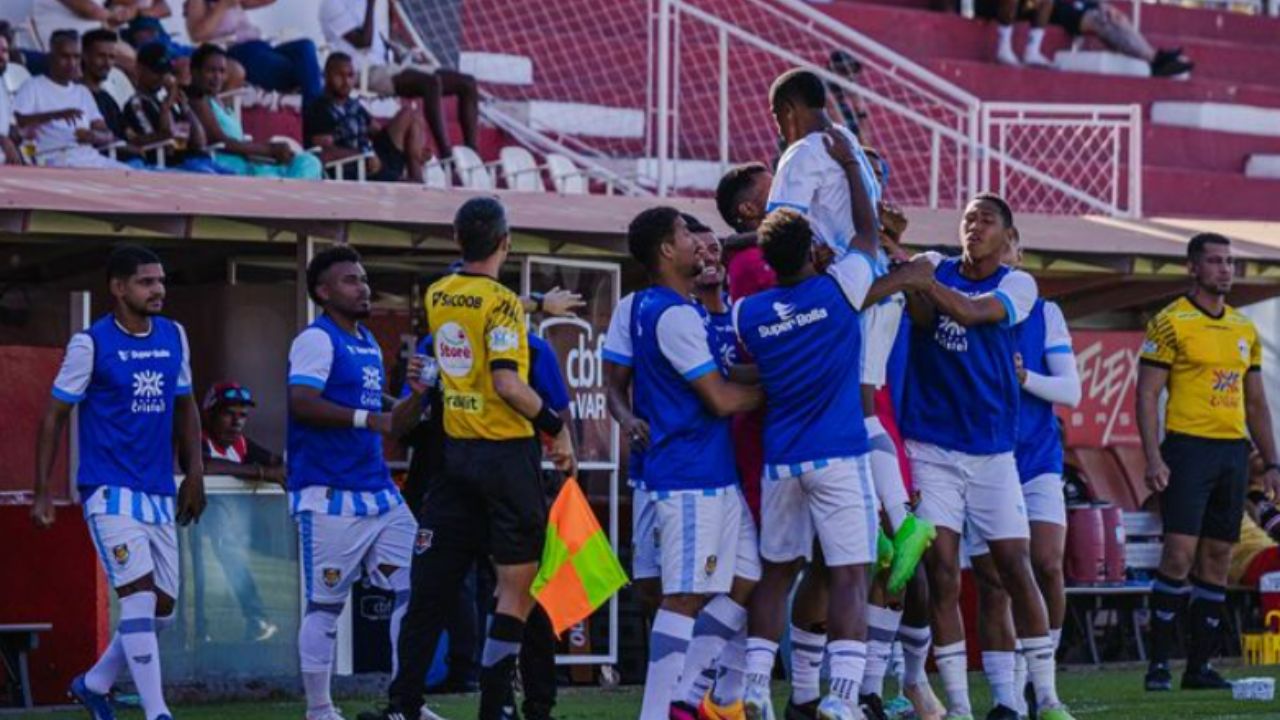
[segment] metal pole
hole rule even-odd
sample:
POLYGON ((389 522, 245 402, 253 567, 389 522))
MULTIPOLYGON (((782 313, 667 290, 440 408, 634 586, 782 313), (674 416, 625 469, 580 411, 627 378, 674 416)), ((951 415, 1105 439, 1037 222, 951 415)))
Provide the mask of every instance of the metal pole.
POLYGON ((937 209, 939 200, 940 148, 940 135, 935 129, 931 133, 930 162, 929 205, 930 209, 937 209))
POLYGON ((1123 131, 1120 126, 1116 126, 1112 135, 1111 150, 1112 163, 1111 172, 1111 203, 1114 209, 1113 212, 1117 216, 1123 214, 1120 209, 1119 202, 1120 164, 1122 160, 1121 153, 1121 135, 1123 131))
POLYGON ((729 39, 727 31, 723 27, 718 30, 719 40, 719 131, 720 171, 722 175, 727 169, 730 161, 729 156, 729 39))
POLYGON ((1130 198, 1128 211, 1131 217, 1139 218, 1143 216, 1143 119, 1141 105, 1131 105, 1130 143, 1129 162, 1130 179, 1129 188, 1130 198))
POLYGON ((671 111, 669 159, 670 179, 670 186, 673 193, 679 186, 679 178, 681 151, 680 139, 681 94, 682 32, 683 28, 680 7, 677 3, 672 9, 671 18, 673 36, 671 46, 672 52, 670 65, 671 85, 671 111))
POLYGON ((969 116, 969 130, 968 135, 970 140, 968 166, 969 195, 975 194, 981 190, 986 189, 988 176, 985 154, 989 139, 987 135, 986 120, 985 114, 980 115, 979 107, 975 105, 970 107, 969 116), (981 169, 981 180, 979 173, 981 169))
POLYGON ((672 0, 659 0, 658 24, 657 81, 657 174, 657 195, 664 198, 669 192, 668 172, 670 131, 670 86, 671 38, 670 17, 672 0))

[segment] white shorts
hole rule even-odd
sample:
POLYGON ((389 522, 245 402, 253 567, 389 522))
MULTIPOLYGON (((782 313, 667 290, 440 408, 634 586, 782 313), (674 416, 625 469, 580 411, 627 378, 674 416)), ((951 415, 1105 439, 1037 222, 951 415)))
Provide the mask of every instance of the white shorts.
POLYGON ((309 511, 298 512, 295 516, 299 530, 300 552, 308 601, 321 604, 343 604, 352 584, 362 572, 375 587, 391 589, 388 581, 378 568, 383 565, 408 568, 411 564, 418 524, 407 506, 402 504, 381 515, 352 516, 330 515, 309 511))
POLYGON ((759 549, 759 533, 753 517, 740 486, 734 486, 740 501, 740 519, 735 561, 734 576, 755 582, 760 580, 762 576, 762 568, 759 549))
POLYGON ((861 384, 878 388, 886 385, 887 363, 900 327, 905 301, 904 295, 898 293, 861 312, 862 354, 861 384))
POLYGON ((1027 539, 1029 535, 1027 514, 1013 452, 991 455, 974 455, 942 448, 934 445, 908 440, 905 448, 911 461, 913 481, 921 499, 916 514, 920 517, 959 534, 965 534, 967 524, 977 540, 1027 539))
MULTIPOLYGON (((1047 523, 1065 527, 1067 523, 1062 476, 1053 472, 1040 475, 1025 483, 1021 487, 1026 506, 1028 521, 1047 523)), ((974 529, 970 526, 965 532, 965 547, 969 557, 987 554, 989 549, 985 541, 978 538, 974 529)))
POLYGON ((153 574, 154 585, 159 591, 172 598, 178 598, 180 562, 176 528, 173 522, 157 523, 145 523, 127 515, 94 514, 86 518, 90 533, 110 583, 116 589, 153 574))
POLYGON ((654 491, 651 498, 654 505, 661 565, 663 594, 715 594, 729 592, 734 575, 740 536, 743 505, 739 488, 732 486, 713 490, 654 491))
POLYGON ((874 560, 878 527, 878 510, 868 457, 864 454, 855 458, 830 460, 800 474, 774 479, 767 473, 762 482, 761 524, 764 529, 759 551, 764 560, 781 564, 800 558, 811 559, 814 534, 820 541, 827 564, 831 567, 868 564, 874 560))
POLYGON ((656 524, 656 508, 648 491, 636 486, 633 490, 632 515, 632 576, 634 580, 654 579, 661 577, 661 564, 658 543, 658 536, 656 524))

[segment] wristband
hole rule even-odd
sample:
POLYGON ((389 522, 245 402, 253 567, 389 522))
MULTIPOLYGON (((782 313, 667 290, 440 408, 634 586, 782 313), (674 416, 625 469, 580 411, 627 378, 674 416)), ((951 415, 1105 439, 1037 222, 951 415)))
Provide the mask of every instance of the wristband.
POLYGON ((532 423, 538 430, 547 434, 553 437, 559 434, 563 428, 564 424, 563 420, 544 403, 538 414, 532 419, 532 423))
POLYGON ((352 427, 359 429, 364 429, 368 427, 369 410, 360 409, 354 411, 352 418, 352 427))
POLYGON ((1267 463, 1264 468, 1264 472, 1268 472, 1272 470, 1280 471, 1280 463, 1267 463))

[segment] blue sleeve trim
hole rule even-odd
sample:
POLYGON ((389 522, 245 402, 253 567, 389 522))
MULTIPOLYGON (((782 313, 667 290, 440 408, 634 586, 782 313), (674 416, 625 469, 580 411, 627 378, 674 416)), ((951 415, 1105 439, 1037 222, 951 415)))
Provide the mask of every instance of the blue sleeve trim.
POLYGON ((783 201, 774 201, 768 203, 766 207, 766 213, 771 212, 776 209, 781 208, 788 208, 793 209, 803 214, 807 214, 809 210, 809 206, 791 202, 783 201))
POLYGON ((175 396, 184 396, 192 394, 192 388, 189 386, 180 386, 182 385, 176 387, 175 392, 175 396))
POLYGON ((624 367, 631 367, 633 363, 632 357, 606 349, 602 353, 602 359, 624 367))
POLYGON ((299 385, 313 388, 319 390, 324 390, 326 382, 314 377, 299 375, 291 375, 288 379, 288 386, 299 385))
POLYGON ((1008 327, 1017 324, 1017 313, 1012 301, 1007 294, 997 289, 993 294, 1000 302, 1003 305, 1006 312, 1006 317, 1001 325, 1008 327))
POLYGON ((1054 346, 1045 349, 1045 354, 1070 354, 1074 351, 1070 346, 1062 345, 1054 346))
POLYGON ((76 404, 80 402, 84 399, 84 395, 75 395, 64 391, 56 387, 52 388, 52 396, 61 401, 70 404, 76 404))
POLYGON ((682 374, 683 379, 691 382, 713 371, 717 371, 717 366, 713 359, 682 374))

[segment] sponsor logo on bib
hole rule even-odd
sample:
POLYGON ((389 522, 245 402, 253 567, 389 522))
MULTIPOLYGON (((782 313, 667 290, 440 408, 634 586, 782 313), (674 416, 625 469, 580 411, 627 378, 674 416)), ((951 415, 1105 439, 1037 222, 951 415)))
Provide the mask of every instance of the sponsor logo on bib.
POLYGON ((442 370, 450 376, 461 377, 468 375, 472 370, 474 363, 474 353, 469 339, 464 329, 458 323, 450 322, 442 326, 436 337, 436 355, 442 370))

